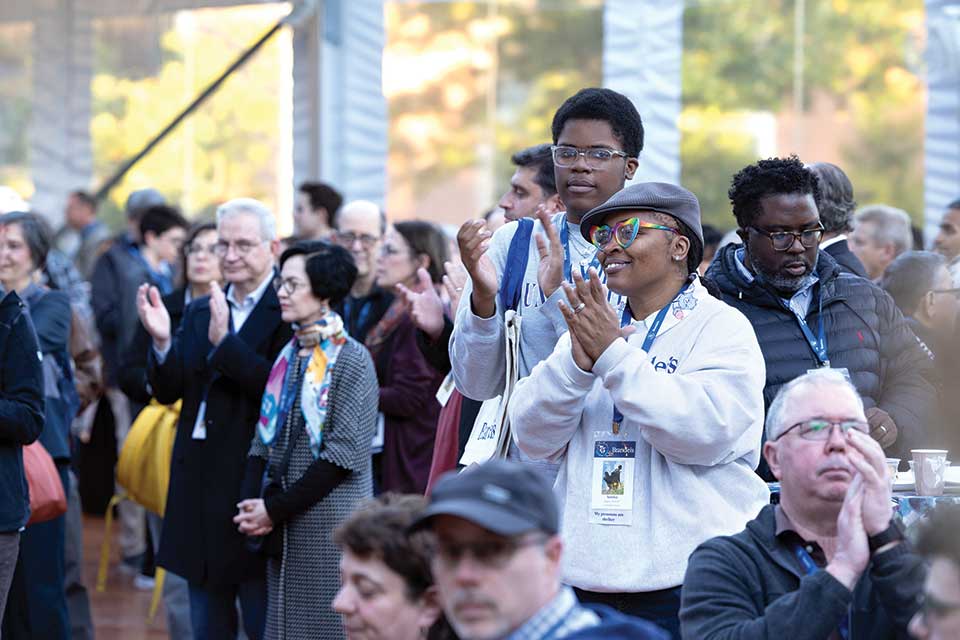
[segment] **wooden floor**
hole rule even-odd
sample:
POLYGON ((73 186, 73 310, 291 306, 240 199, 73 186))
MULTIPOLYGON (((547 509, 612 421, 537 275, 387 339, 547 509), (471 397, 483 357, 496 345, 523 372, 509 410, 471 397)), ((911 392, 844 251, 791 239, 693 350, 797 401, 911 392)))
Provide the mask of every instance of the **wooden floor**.
POLYGON ((152 591, 140 591, 133 587, 133 578, 115 569, 120 556, 116 542, 116 521, 114 521, 114 534, 111 549, 111 563, 105 590, 101 593, 96 592, 96 581, 104 529, 104 519, 84 515, 84 570, 85 582, 91 598, 96 640, 156 640, 168 638, 165 620, 165 614, 162 603, 152 624, 148 625, 146 620, 152 595, 152 591))

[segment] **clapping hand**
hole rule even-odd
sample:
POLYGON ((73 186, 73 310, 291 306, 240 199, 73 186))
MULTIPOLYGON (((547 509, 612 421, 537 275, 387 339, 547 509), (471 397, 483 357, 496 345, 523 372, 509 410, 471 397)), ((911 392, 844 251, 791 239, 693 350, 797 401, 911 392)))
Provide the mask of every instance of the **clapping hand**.
POLYGON ((427 269, 420 267, 417 271, 418 287, 419 291, 412 290, 402 284, 396 284, 397 290, 406 303, 416 326, 430 337, 432 341, 438 340, 444 327, 444 310, 442 301, 434 287, 427 269))
POLYGON ((849 430, 848 435, 847 458, 854 467, 862 480, 863 488, 862 520, 867 535, 876 535, 887 529, 893 514, 891 492, 891 484, 883 451, 878 443, 866 434, 855 430, 849 430))
POLYGON ((849 486, 837 520, 837 535, 836 550, 825 570, 852 591, 860 577, 865 570, 870 558, 870 554, 866 531, 864 527, 863 514, 864 490, 863 478, 857 473, 849 486))
POLYGON ((143 284, 138 288, 136 301, 138 314, 142 324, 153 340, 154 346, 157 350, 163 352, 169 347, 171 334, 171 323, 169 314, 163 303, 157 287, 147 284, 143 284))
POLYGON ((218 346, 220 343, 229 332, 229 324, 230 310, 224 294, 218 284, 214 280, 210 287, 210 299, 209 303, 210 313, 210 320, 208 330, 208 336, 209 340, 214 347, 218 346))
POLYGON ((445 273, 442 280, 444 288, 450 301, 450 313, 451 317, 455 318, 462 294, 468 275, 466 270, 462 264, 455 264, 448 261, 444 263, 445 273))
POLYGON ((569 329, 575 363, 583 370, 590 371, 598 358, 619 337, 626 337, 635 331, 630 325, 621 329, 616 310, 607 302, 607 289, 600 281, 598 273, 595 268, 589 268, 589 281, 584 281, 579 273, 574 273, 574 285, 564 282, 562 286, 567 298, 567 302, 562 301, 558 303, 569 329))
POLYGON ((474 313, 481 317, 486 318, 492 317, 496 312, 496 297, 499 287, 497 274, 494 265, 487 254, 492 233, 486 228, 484 220, 469 220, 461 226, 458 232, 457 239, 462 261, 471 279, 473 289, 471 300, 474 313))
POLYGON ((536 234, 535 239, 540 259, 538 267, 538 283, 544 297, 550 297, 561 285, 564 280, 563 270, 565 253, 557 230, 552 223, 550 216, 544 204, 539 204, 535 215, 543 227, 546 236, 542 233, 536 234))

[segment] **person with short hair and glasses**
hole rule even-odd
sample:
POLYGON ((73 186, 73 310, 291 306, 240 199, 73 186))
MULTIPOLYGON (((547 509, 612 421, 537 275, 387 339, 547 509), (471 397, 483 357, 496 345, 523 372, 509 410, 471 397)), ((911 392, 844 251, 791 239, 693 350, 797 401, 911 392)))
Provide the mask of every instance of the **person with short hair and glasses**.
POLYGON ((142 324, 153 340, 148 357, 148 379, 157 401, 167 405, 183 399, 176 440, 157 564, 187 579, 194 636, 197 640, 236 637, 238 629, 237 601, 241 607, 244 631, 250 640, 262 639, 266 612, 265 566, 263 557, 250 551, 232 521, 243 495, 246 458, 260 413, 262 393, 276 357, 293 333, 281 317, 280 304, 272 284, 275 276, 274 257, 278 244, 273 213, 263 204, 247 197, 224 202, 217 210, 217 253, 226 291, 212 282, 209 295, 190 302, 176 331, 155 287, 140 287, 138 309, 142 324))
MULTIPOLYGON (((579 232, 580 218, 621 190, 637 169, 644 139, 643 120, 628 97, 607 88, 585 88, 568 98, 555 113, 552 123, 552 149, 556 187, 565 211, 551 215, 541 206, 525 247, 527 264, 520 275, 520 292, 515 311, 520 316, 518 372, 522 379, 553 351, 566 326, 558 305, 563 297, 562 282, 571 282, 575 272, 583 276, 591 266, 599 266, 596 248, 579 232)), ((520 266, 506 264, 507 256, 522 221, 506 225, 492 235, 481 220, 470 220, 463 224, 457 234, 461 258, 468 274, 448 348, 457 389, 466 397, 483 401, 495 398, 504 391, 507 359, 504 320, 506 309, 498 294, 502 279, 520 266)), ((549 478, 555 477, 559 465, 551 461, 532 461, 512 443, 508 454, 540 469, 549 478)), ((621 309, 625 301, 614 293, 611 303, 621 309)))
POLYGON ((868 435, 869 427, 859 392, 835 369, 819 369, 800 376, 782 388, 768 411, 763 453, 780 488, 779 504, 764 506, 757 517, 736 535, 713 538, 703 543, 691 554, 683 585, 680 619, 683 638, 694 640, 892 640, 904 637, 917 605, 924 574, 923 562, 912 550, 892 509, 890 472, 880 445, 868 435))
POLYGON ((432 567, 439 597, 448 621, 460 640, 581 640, 601 638, 608 640, 666 640, 669 635, 651 623, 624 615, 604 605, 581 605, 571 588, 561 583, 564 542, 561 537, 559 507, 547 481, 532 468, 511 461, 497 460, 470 467, 461 473, 450 472, 439 479, 431 494, 429 504, 410 527, 412 533, 427 529, 436 537, 432 567))
POLYGON ((923 591, 919 596, 919 609, 910 623, 909 630, 911 637, 917 640, 952 640, 960 637, 960 538, 957 534, 960 529, 960 505, 942 504, 937 506, 919 531, 915 549, 929 564, 923 591))
MULTIPOLYGON (((704 276, 715 283, 723 300, 741 311, 752 323, 766 361, 765 403, 768 407, 782 385, 812 369, 831 367, 846 375, 860 392, 865 404, 871 434, 893 457, 908 458, 910 448, 927 445, 927 415, 935 400, 935 390, 924 377, 934 366, 889 296, 872 282, 842 271, 831 256, 818 248, 823 231, 819 213, 820 187, 815 175, 795 156, 762 160, 741 170, 733 178, 729 194, 743 244, 725 246, 704 276)), ((771 478, 764 462, 759 471, 766 479, 771 478)))
POLYGON ((519 449, 534 459, 556 461, 561 466, 554 489, 561 498, 565 544, 570 552, 563 567, 563 582, 574 587, 581 602, 598 602, 650 621, 679 638, 678 612, 683 574, 689 553, 706 538, 738 531, 770 498, 766 485, 753 471, 759 461, 763 411, 764 363, 755 337, 745 317, 710 294, 696 273, 703 253, 699 203, 695 195, 680 186, 663 183, 639 183, 627 187, 581 218, 580 233, 594 244, 607 279, 605 288, 595 270, 564 285, 566 300, 559 305, 570 330, 559 339, 555 351, 518 384, 507 414, 519 449), (622 312, 608 304, 608 289, 628 300, 622 312))
POLYGON ((343 319, 349 334, 360 342, 365 342, 368 333, 381 319, 394 300, 394 293, 378 285, 375 279, 381 255, 381 245, 387 228, 385 212, 371 201, 359 200, 345 204, 334 219, 335 232, 333 238, 335 242, 349 250, 353 256, 358 273, 350 293, 335 309, 343 319))

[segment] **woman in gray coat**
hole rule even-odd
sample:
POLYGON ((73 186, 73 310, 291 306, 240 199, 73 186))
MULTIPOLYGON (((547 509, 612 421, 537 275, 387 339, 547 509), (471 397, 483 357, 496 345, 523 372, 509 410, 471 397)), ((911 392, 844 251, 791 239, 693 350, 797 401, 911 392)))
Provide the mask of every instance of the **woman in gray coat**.
POLYGON ((339 551, 332 538, 333 531, 372 491, 370 443, 376 427, 378 387, 373 363, 365 348, 347 335, 341 319, 332 309, 348 294, 357 272, 348 250, 322 242, 296 243, 280 257, 281 273, 276 283, 283 321, 292 323, 296 335, 277 357, 265 387, 260 418, 250 451, 246 487, 259 497, 241 501, 235 523, 267 557, 268 604, 265 639, 344 638, 342 623, 330 605, 339 588, 339 551))

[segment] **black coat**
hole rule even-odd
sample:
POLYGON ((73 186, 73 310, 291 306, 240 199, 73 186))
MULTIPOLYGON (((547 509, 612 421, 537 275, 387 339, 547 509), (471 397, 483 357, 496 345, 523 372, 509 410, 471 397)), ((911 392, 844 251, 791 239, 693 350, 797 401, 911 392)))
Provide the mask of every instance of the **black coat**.
POLYGON ((43 377, 38 340, 32 323, 23 303, 16 293, 10 292, 0 300, 0 533, 16 532, 27 523, 29 515, 29 495, 24 471, 21 447, 32 443, 39 437, 44 423, 43 377))
POLYGON ((683 584, 680 618, 683 637, 704 640, 821 640, 829 637, 851 607, 850 640, 888 640, 908 638, 906 627, 919 606, 916 599, 922 589, 924 574, 922 558, 910 552, 906 543, 874 556, 852 592, 824 570, 806 576, 793 552, 781 538, 776 536, 775 506, 769 504, 743 531, 733 536, 713 538, 702 544, 691 554, 683 584))
POLYGON ((209 297, 189 304, 165 362, 159 365, 152 348, 149 353, 148 377, 156 398, 164 404, 184 399, 174 447, 169 488, 157 564, 195 584, 213 587, 228 586, 264 574, 263 558, 246 550, 245 539, 232 520, 241 497, 244 472, 266 381, 276 356, 292 335, 290 326, 282 321, 275 291, 269 287, 237 334, 229 334, 215 350, 208 341, 209 297), (206 440, 193 440, 192 435, 200 405, 206 396, 206 440))
MULTIPOLYGON (((926 445, 926 418, 935 401, 935 390, 924 376, 934 365, 888 294, 869 280, 844 273, 830 256, 820 251, 817 268, 819 279, 806 320, 813 331, 817 331, 819 315, 817 297, 822 289, 824 321, 831 367, 847 369, 867 408, 876 406, 890 414, 899 429, 898 441, 888 450, 892 457, 910 458, 909 449, 926 445)), ((720 289, 722 299, 745 314, 753 326, 766 363, 765 404, 767 408, 782 386, 819 364, 793 313, 784 307, 775 293, 755 280, 749 284, 735 265, 737 245, 723 247, 706 274, 720 289)))
POLYGON ((823 251, 829 254, 837 262, 839 267, 843 270, 863 278, 868 278, 866 270, 859 258, 850 250, 847 240, 843 239, 826 247, 823 251))

